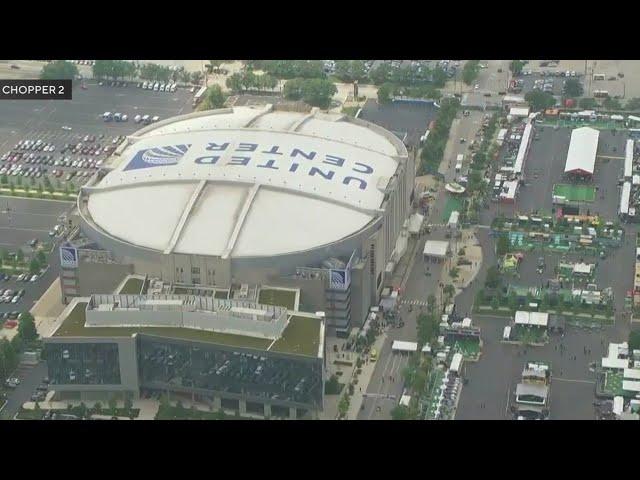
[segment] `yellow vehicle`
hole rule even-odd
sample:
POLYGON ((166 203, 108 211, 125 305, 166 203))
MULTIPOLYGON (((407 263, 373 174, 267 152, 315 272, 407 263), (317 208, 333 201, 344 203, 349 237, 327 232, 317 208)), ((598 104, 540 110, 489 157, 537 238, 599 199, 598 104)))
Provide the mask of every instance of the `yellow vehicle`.
POLYGON ((371 349, 369 356, 370 361, 374 362, 375 361, 377 360, 377 353, 376 349, 371 349))

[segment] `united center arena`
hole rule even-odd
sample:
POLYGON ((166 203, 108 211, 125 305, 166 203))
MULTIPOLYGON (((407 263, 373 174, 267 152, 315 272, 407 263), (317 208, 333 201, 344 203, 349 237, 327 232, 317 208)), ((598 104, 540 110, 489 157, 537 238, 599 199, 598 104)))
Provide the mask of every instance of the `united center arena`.
MULTIPOLYGON (((378 126, 349 116, 269 105, 257 107, 240 107, 193 113, 152 124, 131 135, 115 152, 110 169, 103 169, 82 189, 78 197, 78 220, 81 231, 121 265, 129 265, 131 273, 147 275, 175 285, 229 288, 235 285, 264 285, 300 289, 303 309, 311 312, 324 311, 328 331, 343 335, 362 325, 370 306, 376 305, 385 282, 385 274, 411 209, 416 164, 398 137, 378 126)), ((66 269, 63 290, 65 299, 105 292, 86 291, 85 279, 104 271, 99 263, 92 269, 87 265, 66 269)))

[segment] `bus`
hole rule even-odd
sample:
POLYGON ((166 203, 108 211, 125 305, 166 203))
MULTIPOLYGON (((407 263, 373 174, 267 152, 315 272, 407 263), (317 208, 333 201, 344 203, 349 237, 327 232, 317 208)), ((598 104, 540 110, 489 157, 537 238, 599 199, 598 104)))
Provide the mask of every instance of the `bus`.
POLYGON ((594 90, 593 96, 596 98, 605 98, 609 96, 609 92, 605 90, 594 90))
POLYGON ((605 74, 599 73, 594 73, 593 76, 593 80, 596 81, 601 81, 605 80, 605 74))
POLYGON ((193 102, 193 107, 195 108, 202 99, 208 87, 204 86, 197 90, 199 91, 195 94, 193 102))

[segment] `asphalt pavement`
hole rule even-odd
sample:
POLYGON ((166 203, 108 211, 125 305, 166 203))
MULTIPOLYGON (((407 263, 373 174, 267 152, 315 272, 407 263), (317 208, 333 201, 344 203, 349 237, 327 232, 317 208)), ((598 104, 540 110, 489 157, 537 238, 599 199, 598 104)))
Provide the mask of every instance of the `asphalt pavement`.
POLYGON ((0 420, 11 420, 18 412, 23 403, 30 401, 31 397, 47 375, 47 367, 45 362, 42 362, 37 365, 31 366, 22 365, 11 375, 20 378, 21 382, 15 389, 9 391, 7 398, 7 403, 0 414, 0 420))

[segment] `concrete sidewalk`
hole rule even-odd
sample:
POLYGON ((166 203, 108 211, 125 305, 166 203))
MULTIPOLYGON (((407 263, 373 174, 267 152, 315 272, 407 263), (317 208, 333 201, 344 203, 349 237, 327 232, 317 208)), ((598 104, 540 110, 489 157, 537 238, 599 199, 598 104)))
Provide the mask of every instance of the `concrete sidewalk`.
MULTIPOLYGON (((133 409, 140 409, 139 416, 133 420, 154 420, 159 407, 159 403, 157 400, 147 399, 133 400, 133 409)), ((67 410, 68 405, 77 406, 84 402, 74 400, 61 402, 59 401, 48 402, 50 401, 39 402, 40 409, 45 410, 67 410)), ((25 402, 22 407, 27 410, 33 410, 35 407, 35 402, 25 402)), ((94 406, 97 401, 86 401, 85 404, 88 408, 94 406)), ((116 405, 119 408, 124 408, 124 401, 118 401, 116 405)), ((108 408, 106 402, 100 402, 104 410, 108 408)), ((108 415, 100 415, 103 417, 112 418, 108 415)), ((127 417, 119 417, 119 419, 130 419, 127 417)))
MULTIPOLYGON (((356 420, 360 411, 363 400, 363 395, 367 392, 368 386, 370 382, 377 364, 377 362, 369 362, 365 355, 363 358, 362 373, 358 376, 354 373, 354 377, 358 377, 358 383, 355 387, 353 396, 351 396, 349 408, 346 416, 347 420, 356 420)), ((387 337, 386 333, 382 333, 376 340, 372 346, 377 352, 381 352, 387 337)), ((348 385, 345 385, 345 389, 348 389, 348 385)))

